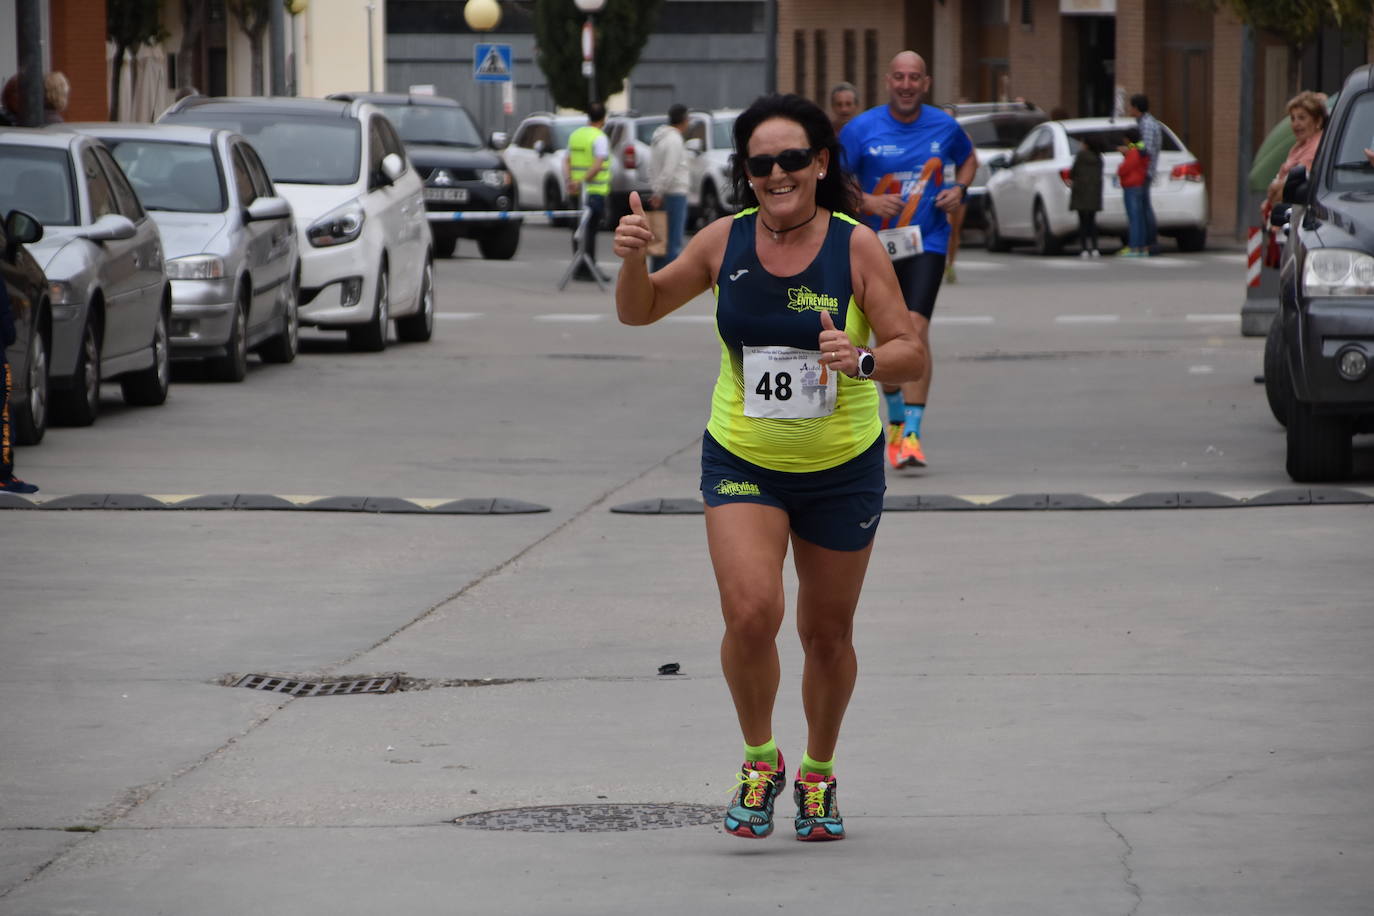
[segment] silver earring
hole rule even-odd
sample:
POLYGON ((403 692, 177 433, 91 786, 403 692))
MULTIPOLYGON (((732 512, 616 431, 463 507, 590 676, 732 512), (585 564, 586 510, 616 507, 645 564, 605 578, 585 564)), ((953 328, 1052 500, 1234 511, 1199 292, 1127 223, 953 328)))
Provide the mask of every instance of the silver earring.
POLYGON ((823 171, 819 173, 819 178, 823 179, 824 178, 826 173, 823 171))

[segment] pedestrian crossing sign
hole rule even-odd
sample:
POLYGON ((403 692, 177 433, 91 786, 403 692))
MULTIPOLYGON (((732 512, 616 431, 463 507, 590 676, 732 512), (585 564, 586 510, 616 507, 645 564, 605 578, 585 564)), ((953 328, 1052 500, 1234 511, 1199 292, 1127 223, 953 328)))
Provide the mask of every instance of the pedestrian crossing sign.
POLYGON ((499 82, 508 82, 512 80, 512 52, 510 44, 491 44, 479 43, 474 46, 474 79, 478 81, 499 82))

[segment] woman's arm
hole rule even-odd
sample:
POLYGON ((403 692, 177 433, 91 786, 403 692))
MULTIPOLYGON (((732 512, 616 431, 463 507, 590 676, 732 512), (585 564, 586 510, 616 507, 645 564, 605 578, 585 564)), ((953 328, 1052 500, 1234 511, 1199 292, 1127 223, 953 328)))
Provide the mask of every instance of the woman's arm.
MULTIPOLYGON (((855 299, 864 312, 875 334, 878 344, 874 351, 875 371, 871 377, 877 381, 895 384, 916 379, 923 373, 927 364, 927 352, 916 334, 891 262, 874 232, 866 226, 858 226, 851 232, 850 257, 855 299)), ((857 354, 846 354, 836 365, 837 369, 852 375, 857 370, 857 354)))
POLYGON ((668 266, 650 275, 647 264, 647 247, 653 238, 637 191, 630 194, 631 213, 622 218, 615 231, 614 251, 624 262, 618 277, 615 295, 618 317, 622 323, 634 326, 650 324, 669 314, 712 286, 723 255, 730 230, 731 218, 719 219, 695 235, 679 255, 668 266))

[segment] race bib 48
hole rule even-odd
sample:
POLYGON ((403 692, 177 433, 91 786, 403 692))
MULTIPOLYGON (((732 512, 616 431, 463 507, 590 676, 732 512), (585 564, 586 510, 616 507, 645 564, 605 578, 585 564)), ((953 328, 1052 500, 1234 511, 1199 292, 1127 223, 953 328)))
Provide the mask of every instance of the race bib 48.
POLYGON ((837 393, 837 373, 820 366, 820 351, 778 346, 770 347, 745 347, 743 351, 744 412, 746 416, 760 418, 796 419, 817 418, 833 414, 837 393))

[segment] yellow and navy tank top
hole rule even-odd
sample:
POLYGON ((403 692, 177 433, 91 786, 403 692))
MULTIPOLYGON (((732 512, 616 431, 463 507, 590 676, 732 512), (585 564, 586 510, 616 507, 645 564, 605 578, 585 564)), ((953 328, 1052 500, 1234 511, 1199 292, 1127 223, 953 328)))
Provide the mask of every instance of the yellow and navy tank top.
POLYGON ((869 343, 870 323, 854 300, 850 270, 850 237, 857 222, 848 216, 832 212, 825 240, 816 258, 799 275, 778 278, 765 271, 755 250, 756 207, 742 211, 734 218, 715 288, 717 332, 721 342, 721 359, 707 430, 722 447, 742 459, 773 470, 789 472, 819 471, 839 465, 863 453, 882 434, 875 383, 838 374, 835 410, 825 417, 802 419, 745 417, 742 346, 784 346, 817 351, 821 309, 829 311, 836 327, 845 331, 856 346, 869 343))

